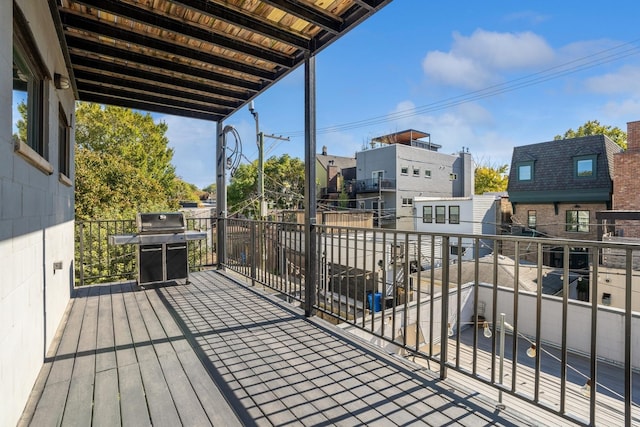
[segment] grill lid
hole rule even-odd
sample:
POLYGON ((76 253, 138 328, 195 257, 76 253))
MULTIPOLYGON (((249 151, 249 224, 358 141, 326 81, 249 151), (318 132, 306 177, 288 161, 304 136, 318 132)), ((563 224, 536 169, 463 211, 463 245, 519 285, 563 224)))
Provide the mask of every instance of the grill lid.
POLYGON ((185 222, 183 212, 160 212, 158 213, 138 213, 137 218, 137 229, 140 234, 175 233, 181 233, 185 231, 185 222))

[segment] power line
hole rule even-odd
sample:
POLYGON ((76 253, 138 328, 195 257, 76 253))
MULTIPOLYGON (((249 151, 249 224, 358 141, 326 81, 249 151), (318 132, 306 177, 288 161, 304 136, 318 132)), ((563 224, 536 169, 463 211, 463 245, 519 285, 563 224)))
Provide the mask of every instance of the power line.
MULTIPOLYGON (((474 101, 498 95, 530 86, 540 84, 544 82, 628 57, 640 53, 640 49, 636 45, 640 39, 637 39, 552 67, 499 84, 494 85, 478 90, 451 97, 418 107, 375 117, 317 129, 316 134, 324 134, 364 127, 380 124, 425 113, 437 111, 450 108, 474 101)), ((282 132, 292 137, 305 135, 305 131, 282 132)))

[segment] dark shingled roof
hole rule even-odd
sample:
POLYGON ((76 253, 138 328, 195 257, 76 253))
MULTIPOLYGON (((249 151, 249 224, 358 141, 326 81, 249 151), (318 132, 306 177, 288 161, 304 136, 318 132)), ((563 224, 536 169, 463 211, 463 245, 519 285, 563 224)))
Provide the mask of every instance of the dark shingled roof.
POLYGON ((613 154, 622 151, 620 147, 607 137, 603 135, 590 136, 545 142, 518 147, 514 147, 511 164, 508 187, 509 198, 513 202, 585 202, 610 201, 612 192, 613 162, 613 154), (597 155, 596 174, 595 178, 577 177, 574 170, 574 157, 597 155), (525 162, 534 162, 533 179, 529 181, 518 181, 518 164, 525 162))

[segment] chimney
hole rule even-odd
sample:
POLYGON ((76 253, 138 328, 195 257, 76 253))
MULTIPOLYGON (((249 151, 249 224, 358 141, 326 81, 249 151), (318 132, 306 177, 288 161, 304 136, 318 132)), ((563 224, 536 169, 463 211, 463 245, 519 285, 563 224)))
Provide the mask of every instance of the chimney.
POLYGON ((325 144, 322 148, 322 155, 326 155, 325 156, 327 155, 327 147, 325 144))
POLYGON ((627 122, 627 151, 640 151, 640 121, 636 121, 632 122, 627 122))

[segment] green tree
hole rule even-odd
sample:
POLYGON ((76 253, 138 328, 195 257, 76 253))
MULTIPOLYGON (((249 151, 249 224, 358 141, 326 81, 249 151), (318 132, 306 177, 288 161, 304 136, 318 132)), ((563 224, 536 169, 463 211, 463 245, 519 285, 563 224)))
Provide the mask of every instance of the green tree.
POLYGON ((76 218, 80 220, 105 219, 132 219, 138 211, 148 211, 165 210, 176 207, 168 204, 166 195, 158 182, 142 173, 140 169, 131 163, 122 161, 120 157, 114 154, 90 150, 82 147, 76 147, 76 153, 75 206, 76 218))
POLYGON ((165 122, 155 123, 149 114, 143 114, 124 108, 79 102, 76 109, 76 148, 75 165, 76 203, 75 210, 77 219, 114 218, 132 218, 135 212, 154 210, 170 210, 177 209, 179 200, 184 199, 186 186, 175 176, 175 169, 171 162, 174 150, 168 148, 167 127, 165 122))
POLYGON ((553 140, 557 140, 594 135, 605 135, 622 148, 626 150, 627 146, 627 133, 617 127, 613 127, 608 125, 601 125, 598 120, 591 120, 582 125, 576 130, 570 129, 565 132, 564 135, 556 135, 553 140))
MULTIPOLYGON (((285 154, 279 157, 273 156, 265 161, 264 166, 265 198, 274 208, 280 209, 298 206, 298 202, 303 198, 304 188, 304 163, 299 159, 285 154)), ((258 173, 257 160, 250 164, 241 164, 236 170, 231 178, 227 193, 230 213, 240 213, 250 216, 257 216, 258 210, 258 173)))
POLYGON ((508 165, 496 166, 487 165, 481 165, 476 167, 475 172, 474 194, 482 194, 486 192, 501 192, 507 190, 508 178, 506 174, 508 169, 508 165))

